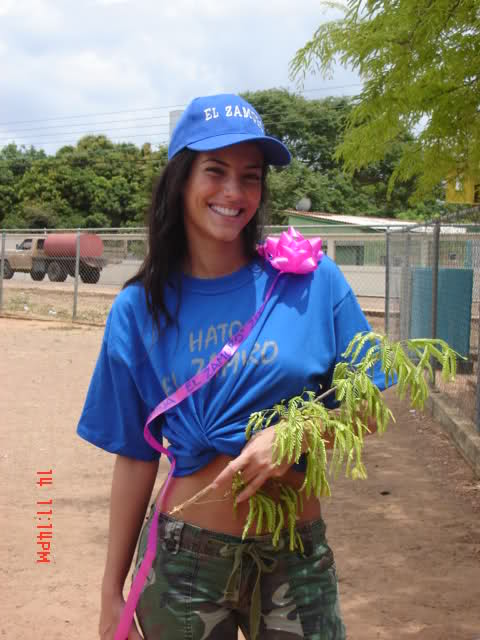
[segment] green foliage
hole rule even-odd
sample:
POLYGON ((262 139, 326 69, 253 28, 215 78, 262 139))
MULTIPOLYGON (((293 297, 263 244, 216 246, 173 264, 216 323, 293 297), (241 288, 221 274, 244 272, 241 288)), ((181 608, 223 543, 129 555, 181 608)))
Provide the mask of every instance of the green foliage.
POLYGON ((84 228, 107 228, 111 226, 111 220, 105 213, 93 213, 89 215, 84 219, 83 224, 84 228))
MULTIPOLYGON (((272 498, 267 491, 258 490, 249 500, 249 510, 242 534, 244 539, 255 524, 255 534, 260 535, 266 532, 272 534, 272 545, 277 547, 280 536, 286 522, 288 527, 290 542, 289 546, 291 551, 298 549, 303 552, 303 543, 295 528, 298 511, 303 509, 302 495, 291 487, 276 481, 272 487, 279 497, 277 501, 272 498)), ((232 485, 232 493, 235 498, 245 486, 239 473, 234 478, 232 485)))
MULTIPOLYGON (((354 105, 353 99, 344 97, 309 100, 285 90, 271 89, 243 94, 253 105, 263 117, 267 131, 284 142, 292 150, 293 162, 286 168, 273 168, 270 173, 268 183, 273 224, 287 223, 283 213, 284 209, 292 209, 303 196, 310 197, 313 211, 380 216, 395 216, 402 210, 404 217, 416 217, 417 212, 410 210, 409 200, 415 188, 415 182, 413 178, 398 184, 391 194, 387 193, 388 183, 405 144, 409 143, 414 139, 407 129, 391 147, 385 157, 371 163, 350 175, 345 174, 343 159, 336 156, 335 150, 343 141, 348 120, 354 105)), ((433 214, 427 209, 426 218, 433 214)), ((433 201, 428 201, 428 208, 432 207, 433 201)))
MULTIPOLYGON (((280 530, 287 521, 290 535, 290 549, 298 549, 299 537, 295 531, 295 523, 302 506, 302 493, 308 498, 313 494, 317 498, 330 495, 329 474, 336 476, 343 468, 347 477, 363 480, 367 475, 362 456, 365 435, 370 432, 369 422, 373 420, 379 433, 383 433, 394 418, 377 387, 372 381, 373 368, 380 366, 387 386, 396 382, 397 393, 402 399, 409 392, 411 407, 422 409, 428 394, 427 379, 433 380, 432 362, 436 361, 440 365, 445 382, 454 379, 456 372, 456 354, 442 339, 412 339, 401 342, 390 342, 387 337, 375 332, 358 333, 351 341, 343 355, 344 359, 335 366, 331 388, 319 395, 312 391, 306 391, 301 395, 282 402, 269 409, 252 413, 246 429, 247 439, 266 428, 275 427, 275 439, 271 459, 277 464, 298 462, 304 450, 307 463, 304 483, 298 491, 276 481, 273 488, 280 499, 275 500, 263 489, 250 498, 249 511, 242 537, 255 525, 257 534, 267 531, 273 533, 274 545, 278 542, 280 530), (327 410, 322 401, 334 392, 339 408, 333 411, 327 410), (334 444, 328 465, 327 446, 329 442, 334 444)), ((231 491, 235 497, 244 486, 238 475, 234 480, 231 491)))
MULTIPOLYGON (((114 143, 104 136, 87 135, 76 144, 62 147, 52 156, 47 156, 44 152, 11 144, 0 150, 0 227, 29 227, 31 215, 26 212, 33 205, 46 213, 37 225, 67 227, 127 227, 144 226, 154 183, 167 161, 167 149, 163 146, 155 151, 148 142, 140 147, 127 143, 114 143)), ((262 115, 268 132, 282 140, 292 150, 293 162, 287 168, 271 168, 268 179, 270 197, 271 223, 286 224, 285 209, 292 209, 304 195, 312 199, 312 210, 350 214, 397 216, 413 218, 433 216, 432 201, 414 210, 407 204, 415 186, 414 179, 401 183, 387 198, 387 186, 403 147, 412 138, 407 132, 382 160, 371 163, 351 176, 345 175, 343 161, 335 156, 335 149, 344 140, 345 129, 354 104, 350 98, 327 98, 319 100, 310 100, 285 90, 272 89, 244 94, 262 115)))
POLYGON ((58 224, 58 217, 56 213, 52 208, 44 206, 41 202, 31 201, 26 201, 22 207, 22 220, 24 223, 26 228, 33 229, 55 228, 58 224))
POLYGON ((0 226, 7 228, 95 227, 130 226, 143 225, 149 204, 154 179, 166 164, 166 148, 154 152, 148 143, 141 148, 123 143, 115 144, 103 136, 85 136, 74 146, 61 147, 54 156, 46 156, 43 151, 10 145, 0 150, 0 226))
POLYGON ((417 178, 415 197, 420 199, 433 192, 441 181, 459 170, 479 175, 480 167, 480 85, 478 81, 478 54, 480 42, 479 0, 400 0, 394 3, 383 0, 349 0, 333 4, 344 13, 343 18, 320 25, 309 42, 298 51, 291 64, 291 75, 299 79, 309 71, 319 71, 324 75, 330 74, 336 61, 355 69, 363 81, 363 89, 348 117, 348 123, 343 140, 337 150, 336 158, 342 160, 350 174, 380 161, 412 131, 418 131, 415 139, 406 141, 400 150, 400 157, 389 179, 389 190, 399 183, 417 178))
POLYGON ((351 109, 350 99, 343 97, 330 97, 320 100, 308 100, 302 96, 280 89, 271 89, 262 91, 243 93, 243 97, 253 105, 261 116, 269 134, 283 141, 289 148, 293 156, 306 167, 319 172, 323 172, 336 168, 338 164, 334 157, 335 148, 342 138, 347 116, 351 109))
MULTIPOLYGON (((375 202, 374 189, 357 185, 343 174, 338 168, 322 173, 311 169, 294 159, 289 167, 280 171, 272 171, 269 176, 268 184, 270 195, 270 202, 273 213, 287 209, 294 209, 296 204, 303 196, 308 195, 312 203, 312 211, 339 212, 347 214, 361 213, 365 215, 379 215, 385 213, 381 208, 386 202, 378 206, 375 202)), ((273 216, 272 222, 278 224, 286 221, 273 216)))

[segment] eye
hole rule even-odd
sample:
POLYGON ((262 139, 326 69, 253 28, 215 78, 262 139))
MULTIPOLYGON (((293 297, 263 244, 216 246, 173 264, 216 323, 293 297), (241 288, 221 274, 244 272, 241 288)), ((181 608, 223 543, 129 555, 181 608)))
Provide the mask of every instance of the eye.
POLYGON ((245 175, 244 179, 249 182, 256 183, 260 183, 262 178, 261 174, 257 173, 250 173, 245 175))
POLYGON ((210 174, 219 176, 222 175, 223 175, 223 171, 220 167, 214 166, 210 166, 205 168, 205 171, 210 174))

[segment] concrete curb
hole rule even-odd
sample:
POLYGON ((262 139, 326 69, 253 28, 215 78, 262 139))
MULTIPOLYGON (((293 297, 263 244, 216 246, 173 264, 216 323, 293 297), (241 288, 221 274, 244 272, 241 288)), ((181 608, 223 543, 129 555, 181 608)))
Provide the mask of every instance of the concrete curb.
POLYGON ((433 391, 427 400, 426 407, 434 418, 442 425, 457 449, 471 467, 475 476, 480 478, 480 436, 474 423, 463 416, 458 409, 449 405, 446 399, 442 397, 440 393, 433 391))

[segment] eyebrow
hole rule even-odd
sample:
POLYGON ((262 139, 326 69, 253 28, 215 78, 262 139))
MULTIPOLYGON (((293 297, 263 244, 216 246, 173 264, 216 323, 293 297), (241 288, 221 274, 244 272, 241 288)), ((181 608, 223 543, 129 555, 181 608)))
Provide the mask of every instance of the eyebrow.
MULTIPOLYGON (((200 163, 203 164, 207 162, 214 162, 226 167, 230 166, 227 162, 220 160, 214 157, 207 157, 200 163)), ((255 163, 255 164, 246 165, 244 169, 263 169, 263 164, 259 164, 255 163)))

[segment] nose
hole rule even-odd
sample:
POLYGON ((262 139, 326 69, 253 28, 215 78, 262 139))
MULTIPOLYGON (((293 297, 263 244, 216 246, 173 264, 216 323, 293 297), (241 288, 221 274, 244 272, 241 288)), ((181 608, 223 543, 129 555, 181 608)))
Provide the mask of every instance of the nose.
POLYGON ((243 191, 241 180, 236 176, 229 176, 224 183, 224 193, 230 200, 234 200, 242 197, 243 191))

